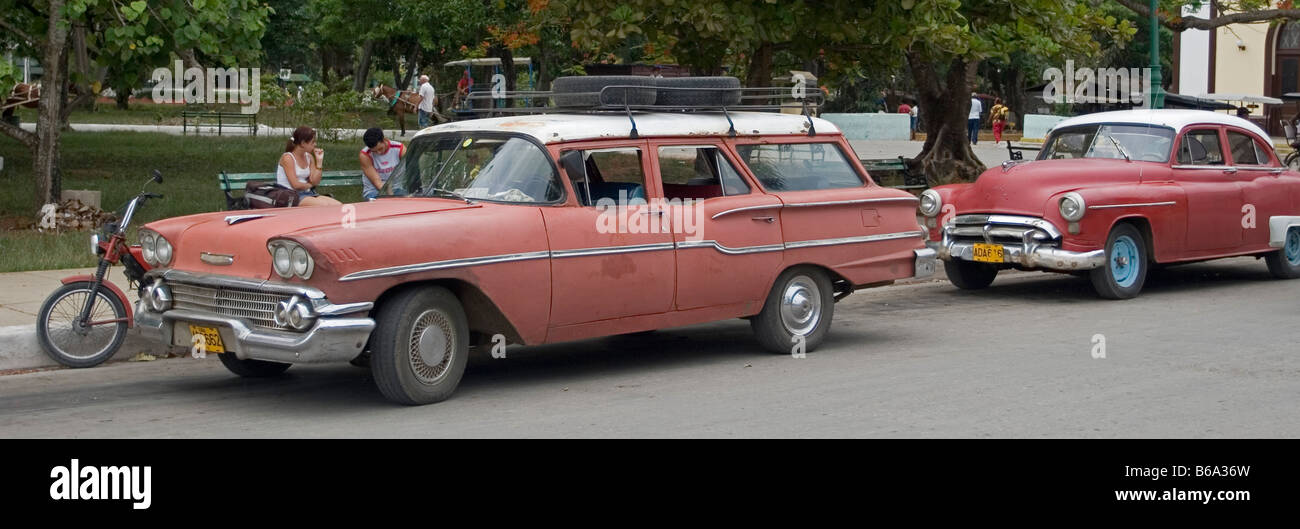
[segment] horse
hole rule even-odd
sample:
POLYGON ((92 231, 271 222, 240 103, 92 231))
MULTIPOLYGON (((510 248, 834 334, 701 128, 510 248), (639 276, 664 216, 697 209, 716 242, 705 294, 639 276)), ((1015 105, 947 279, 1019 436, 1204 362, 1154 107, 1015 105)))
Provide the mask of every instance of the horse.
POLYGON ((36 108, 39 106, 40 93, 40 85, 34 84, 17 83, 11 93, 0 107, 4 107, 2 117, 5 122, 10 122, 17 107, 36 108))
POLYGON ((406 133, 405 124, 405 117, 407 113, 417 114, 417 109, 423 98, 417 92, 396 90, 381 83, 372 90, 372 97, 388 102, 390 112, 394 112, 403 137, 406 133))

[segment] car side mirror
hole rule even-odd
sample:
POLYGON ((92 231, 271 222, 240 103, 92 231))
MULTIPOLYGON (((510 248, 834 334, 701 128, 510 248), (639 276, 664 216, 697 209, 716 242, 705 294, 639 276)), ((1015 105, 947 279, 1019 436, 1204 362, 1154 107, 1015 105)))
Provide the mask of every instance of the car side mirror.
POLYGON ((151 177, 153 182, 160 184, 163 182, 163 178, 162 174, 159 170, 155 169, 151 171, 151 177))

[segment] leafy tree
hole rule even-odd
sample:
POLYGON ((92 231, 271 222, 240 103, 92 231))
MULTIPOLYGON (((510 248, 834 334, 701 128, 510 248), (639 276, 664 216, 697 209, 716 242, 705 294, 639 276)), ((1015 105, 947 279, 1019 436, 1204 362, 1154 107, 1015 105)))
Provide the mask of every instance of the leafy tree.
POLYGON ((27 145, 34 153, 34 172, 37 178, 36 208, 60 198, 59 151, 60 130, 73 107, 93 99, 106 79, 129 91, 129 81, 141 79, 155 67, 166 66, 173 56, 180 56, 193 66, 202 66, 201 59, 232 67, 243 64, 258 65, 260 56, 258 44, 270 10, 258 0, 167 0, 148 2, 141 0, 51 0, 42 3, 29 0, 0 0, 0 12, 7 13, 0 26, 40 57, 44 73, 36 133, 0 122, 0 132, 27 145), (70 104, 67 98, 70 84, 75 88, 76 97, 70 104))

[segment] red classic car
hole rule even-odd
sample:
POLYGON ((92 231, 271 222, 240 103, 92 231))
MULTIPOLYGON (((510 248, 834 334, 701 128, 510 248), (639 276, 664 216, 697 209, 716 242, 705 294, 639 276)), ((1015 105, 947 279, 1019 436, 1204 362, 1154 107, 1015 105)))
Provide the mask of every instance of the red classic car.
POLYGON ((1008 268, 1087 273, 1101 298, 1122 299, 1138 296, 1151 265, 1193 262, 1224 257, 1250 255, 1265 258, 1269 271, 1278 278, 1300 278, 1300 175, 1282 166, 1265 132, 1245 119, 1206 111, 1138 110, 1090 114, 1065 120, 1052 129, 1036 161, 1009 161, 982 174, 975 183, 940 186, 924 192, 920 208, 951 283, 963 289, 987 288, 999 271, 1008 268))
POLYGON ((636 112, 629 114, 557 114, 484 119, 441 124, 418 133, 378 200, 341 207, 289 208, 193 215, 150 223, 142 230, 146 256, 154 267, 135 319, 144 334, 166 344, 218 353, 225 366, 242 377, 279 374, 293 363, 346 362, 367 354, 378 388, 391 400, 415 405, 448 398, 462 377, 470 345, 542 344, 748 317, 760 344, 779 353, 814 349, 827 335, 835 302, 857 289, 933 273, 936 258, 915 218, 916 197, 874 184, 835 125, 821 119, 772 113, 636 112))

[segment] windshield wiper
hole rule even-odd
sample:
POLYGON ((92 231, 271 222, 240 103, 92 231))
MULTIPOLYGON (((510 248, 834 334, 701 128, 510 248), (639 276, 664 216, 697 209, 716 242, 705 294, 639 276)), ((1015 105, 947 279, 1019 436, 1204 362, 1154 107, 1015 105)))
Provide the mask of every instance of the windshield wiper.
POLYGON ((1131 162, 1131 158, 1126 152, 1121 145, 1113 136, 1107 135, 1106 137, 1108 138, 1121 154, 1125 157, 1126 161, 1131 162))
POLYGON ((453 191, 440 188, 431 188, 425 196, 442 196, 456 199, 464 201, 467 204, 474 204, 471 200, 453 191))

